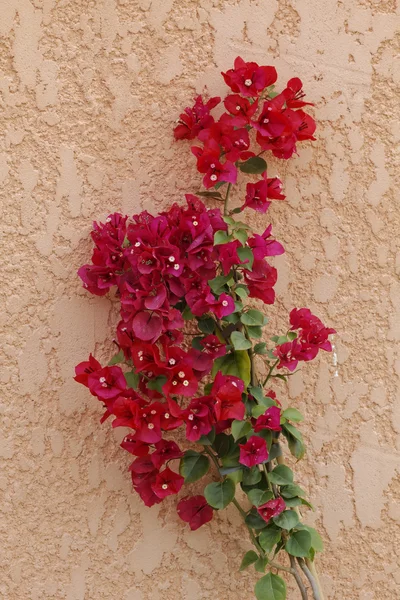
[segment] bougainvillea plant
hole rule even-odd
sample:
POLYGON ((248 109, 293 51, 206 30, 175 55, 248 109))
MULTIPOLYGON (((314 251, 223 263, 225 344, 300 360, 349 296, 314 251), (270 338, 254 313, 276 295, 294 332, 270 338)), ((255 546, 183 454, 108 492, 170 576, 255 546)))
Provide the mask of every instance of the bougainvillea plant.
POLYGON ((304 599, 322 600, 323 594, 314 564, 315 553, 322 550, 322 541, 316 530, 304 524, 300 510, 311 506, 283 458, 284 447, 297 461, 303 457, 306 448, 297 425, 304 418, 295 407, 283 407, 272 386, 277 379, 286 381, 300 363, 314 359, 320 350, 331 351, 330 334, 334 333, 306 308, 292 308, 286 332, 271 337, 266 316, 256 307, 274 304, 277 272, 268 259, 284 252, 282 245, 272 237, 271 224, 257 234, 238 215, 250 209, 265 214, 273 200, 284 200, 281 182, 277 176, 268 177, 265 156, 268 152, 278 159, 290 159, 302 141, 314 140, 315 122, 306 112, 301 80, 294 77, 280 93, 275 92, 276 69, 237 58, 233 68, 221 74, 230 90, 225 99, 197 97, 193 107, 184 109, 174 130, 175 140, 194 140, 193 153, 206 190, 186 195, 186 204, 175 204, 154 216, 145 211, 130 218, 114 212, 102 223, 94 223, 92 237, 95 245, 91 263, 78 269, 86 291, 102 297, 115 287, 121 315, 116 331, 117 352, 104 367, 92 355, 76 367, 76 381, 84 385, 106 408, 100 423, 111 417, 113 426, 129 429, 120 446, 134 457, 129 469, 134 489, 146 506, 158 504, 170 496, 180 494, 177 505, 178 515, 193 531, 214 519, 218 512, 232 503, 243 519, 254 548, 245 554, 240 569, 253 565, 262 576, 254 586, 257 600, 281 600, 286 598, 286 582, 279 574, 292 574, 304 599), (241 206, 231 209, 229 201, 240 174, 249 178, 241 206), (210 113, 217 106, 220 114, 218 120, 210 113))

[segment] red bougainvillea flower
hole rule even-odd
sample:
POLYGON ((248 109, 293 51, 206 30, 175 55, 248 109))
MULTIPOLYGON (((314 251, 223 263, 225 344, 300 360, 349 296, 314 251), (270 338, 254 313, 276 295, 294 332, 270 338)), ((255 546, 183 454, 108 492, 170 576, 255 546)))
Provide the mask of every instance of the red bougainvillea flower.
POLYGON ((293 109, 301 108, 307 105, 313 106, 313 103, 305 102, 301 99, 305 97, 302 87, 302 81, 298 78, 293 78, 288 81, 287 86, 282 93, 285 99, 286 105, 288 108, 293 109))
POLYGON ((258 418, 254 427, 254 431, 257 433, 264 429, 276 431, 280 431, 281 429, 280 421, 281 415, 281 411, 279 407, 275 406, 272 406, 267 409, 265 413, 258 418))
POLYGON ((267 199, 277 199, 282 200, 286 198, 282 193, 281 195, 282 183, 277 177, 273 178, 268 178, 264 177, 263 179, 255 183, 248 183, 246 187, 246 193, 245 202, 241 208, 242 211, 246 208, 251 208, 261 213, 266 213, 271 203, 267 199))
POLYGON ((290 314, 290 322, 292 326, 292 330, 300 329, 300 338, 305 346, 314 347, 330 352, 332 348, 331 342, 328 340, 328 336, 337 332, 332 328, 326 328, 318 317, 312 314, 310 310, 305 308, 299 309, 294 308, 290 314))
POLYGON ((210 115, 210 111, 216 106, 218 105, 221 99, 218 97, 214 97, 208 100, 205 105, 201 96, 198 96, 193 107, 184 109, 186 110, 180 115, 178 123, 174 130, 174 136, 176 140, 187 139, 192 139, 196 138, 200 131, 205 128, 210 127, 214 122, 214 118, 210 115))
POLYGON ((290 371, 293 372, 296 368, 301 357, 302 347, 301 343, 296 339, 295 340, 279 345, 273 350, 273 354, 278 358, 279 358, 279 362, 277 366, 278 369, 282 368, 286 368, 290 371))
POLYGON ((222 164, 219 160, 219 146, 217 151, 213 151, 195 146, 190 149, 197 158, 197 168, 200 173, 204 173, 203 184, 208 189, 220 182, 228 182, 235 185, 237 178, 237 169, 233 162, 227 161, 222 164))
POLYGON ((211 506, 209 506, 204 496, 200 495, 191 497, 187 496, 181 499, 177 506, 177 511, 180 518, 184 521, 188 523, 193 532, 206 523, 212 520, 214 512, 211 506))
POLYGON ((251 104, 248 99, 237 94, 233 94, 226 97, 224 101, 225 108, 232 116, 229 122, 236 127, 242 127, 250 123, 251 119, 258 107, 258 102, 256 101, 251 104))
POLYGON ((277 280, 277 272, 275 268, 270 265, 264 260, 254 260, 252 271, 244 270, 244 276, 245 282, 249 288, 249 292, 250 297, 258 298, 267 304, 273 304, 275 299, 275 293, 273 287, 277 280))
POLYGON ((260 464, 268 460, 268 451, 267 447, 266 442, 263 438, 256 436, 251 436, 248 441, 244 444, 239 444, 240 449, 240 453, 239 462, 244 465, 250 468, 258 464, 260 464))
POLYGON ((226 346, 223 342, 222 344, 216 335, 209 335, 200 340, 200 345, 203 346, 204 350, 210 355, 213 360, 218 357, 222 356, 226 354, 226 346))
POLYGON ((286 505, 283 499, 281 497, 271 500, 257 508, 259 514, 267 524, 270 520, 270 519, 277 516, 282 513, 286 509, 286 505))
POLYGON ((151 455, 151 459, 154 465, 159 470, 167 461, 179 458, 183 456, 183 452, 182 452, 177 444, 173 441, 162 440, 155 445, 155 451, 151 455))
POLYGON ((239 93, 247 97, 253 97, 258 95, 260 91, 275 83, 277 79, 277 73, 275 68, 271 66, 260 66, 254 62, 245 62, 242 58, 237 57, 234 62, 234 68, 222 74, 226 83, 234 92, 239 93))
POLYGON ((123 449, 136 456, 141 457, 145 456, 149 454, 150 446, 147 444, 139 441, 135 439, 135 436, 127 435, 120 444, 123 449))
POLYGON ((177 494, 180 490, 184 482, 184 478, 167 467, 166 469, 165 469, 156 476, 155 482, 151 486, 153 491, 158 497, 162 499, 170 495, 177 494))
POLYGON ((101 364, 90 354, 88 361, 80 362, 75 368, 75 374, 74 380, 88 387, 88 378, 90 374, 95 372, 101 370, 101 364))
POLYGON ((112 403, 112 414, 116 417, 112 424, 113 427, 117 427, 121 426, 124 427, 135 428, 137 420, 138 414, 140 408, 136 402, 130 398, 119 397, 112 403))
POLYGON ((244 418, 245 410, 245 406, 242 400, 243 382, 235 377, 223 376, 219 371, 215 379, 211 393, 215 400, 215 406, 214 408, 217 421, 223 421, 233 419, 241 420, 244 418))
POLYGON ((269 225, 266 229, 261 235, 255 233, 252 237, 248 238, 247 243, 250 248, 252 248, 253 254, 255 259, 260 260, 268 256, 275 256, 280 255, 284 253, 284 249, 282 245, 271 237, 272 225, 269 225))
POLYGON ((91 393, 100 399, 105 400, 110 400, 117 397, 126 390, 126 381, 123 373, 120 367, 116 366, 111 367, 105 367, 93 372, 88 375, 88 386, 91 393))

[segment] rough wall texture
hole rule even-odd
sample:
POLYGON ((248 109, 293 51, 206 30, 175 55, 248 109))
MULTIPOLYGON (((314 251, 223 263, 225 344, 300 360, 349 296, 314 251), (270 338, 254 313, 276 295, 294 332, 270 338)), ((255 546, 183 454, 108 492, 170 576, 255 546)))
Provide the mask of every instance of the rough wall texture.
MULTIPOLYGON (((94 349, 99 357, 106 356, 115 315, 110 300, 89 298, 82 290, 74 272, 88 258, 90 222, 112 210, 134 211, 160 207, 195 189, 198 179, 188 147, 173 144, 171 130, 179 110, 207 83, 210 93, 224 92, 218 71, 229 67, 236 55, 276 65, 284 83, 292 74, 303 78, 309 98, 315 101, 319 141, 302 149, 301 157, 270 167, 285 180, 288 202, 273 206, 271 216, 277 237, 285 242, 288 252, 280 261, 279 301, 274 310, 283 313, 295 305, 308 305, 336 328, 337 369, 327 354, 289 382, 290 401, 306 412, 309 453, 300 474, 317 509, 307 519, 321 528, 328 548, 320 563, 328 598, 339 600, 395 600, 399 593, 400 466, 400 282, 399 203, 395 199, 395 146, 400 137, 397 96, 400 74, 398 62, 400 13, 395 0, 0 0, 0 175, 2 203, 2 306, 0 459, 1 561, 0 596, 6 600, 64 599, 69 600, 251 600, 254 574, 236 574, 240 555, 248 547, 244 530, 231 534, 230 524, 239 525, 235 512, 229 510, 193 535, 176 518, 174 500, 149 511, 132 495, 126 469, 129 459, 118 447, 117 434, 98 426, 99 407, 71 378, 74 365, 94 349)), ((254 224, 263 227, 267 218, 255 217, 254 224)))

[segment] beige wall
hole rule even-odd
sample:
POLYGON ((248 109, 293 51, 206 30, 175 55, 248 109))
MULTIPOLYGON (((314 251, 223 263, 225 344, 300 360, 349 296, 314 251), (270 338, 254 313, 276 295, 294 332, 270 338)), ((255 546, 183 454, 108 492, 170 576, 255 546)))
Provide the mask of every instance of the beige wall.
POLYGON ((239 560, 248 543, 234 512, 229 509, 197 533, 190 533, 176 517, 174 499, 149 511, 132 494, 126 469, 130 459, 118 446, 119 434, 97 424, 101 410, 87 392, 72 381, 73 367, 93 349, 102 359, 107 355, 115 316, 110 299, 93 299, 83 292, 74 272, 90 256, 89 223, 113 210, 158 209, 197 187, 199 180, 187 145, 172 143, 172 127, 180 109, 207 84, 210 93, 225 93, 218 71, 228 68, 237 54, 277 66, 283 84, 292 75, 301 76, 319 122, 318 141, 302 148, 300 158, 269 166, 285 180, 288 202, 274 205, 269 216, 252 218, 259 229, 272 219, 276 236, 286 244, 287 254, 280 259, 279 302, 269 313, 279 311, 281 324, 286 310, 295 305, 309 306, 339 331, 335 341, 338 358, 337 374, 330 354, 307 366, 289 382, 289 399, 307 414, 308 456, 300 475, 317 509, 307 520, 320 526, 328 548, 320 563, 328 598, 338 600, 394 600, 399 597, 400 569, 394 554, 399 552, 400 489, 399 478, 400 424, 400 282, 399 201, 395 199, 395 144, 399 142, 398 101, 399 68, 395 32, 400 26, 400 13, 395 0, 0 0, 0 189, 5 207, 2 216, 2 337, 0 455, 1 564, 0 597, 6 600, 251 600, 255 573, 237 574, 239 560))

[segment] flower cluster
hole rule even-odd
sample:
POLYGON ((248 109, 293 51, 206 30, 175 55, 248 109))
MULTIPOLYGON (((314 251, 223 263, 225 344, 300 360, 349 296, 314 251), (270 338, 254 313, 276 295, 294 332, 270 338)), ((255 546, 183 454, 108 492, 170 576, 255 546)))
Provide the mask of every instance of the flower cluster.
POLYGON ((286 341, 275 348, 274 353, 279 360, 277 367, 279 369, 284 367, 291 371, 295 370, 299 361, 309 361, 314 359, 317 355, 320 349, 330 352, 333 348, 329 339, 329 335, 336 333, 335 329, 325 327, 318 317, 312 314, 309 309, 304 308, 302 309, 293 309, 290 314, 291 332, 299 332, 290 341, 286 341))
POLYGON ((221 103, 221 98, 213 97, 205 104, 201 97, 197 98, 193 107, 185 109, 174 132, 176 139, 198 139, 202 144, 191 149, 197 160, 198 171, 204 175, 203 184, 208 189, 223 183, 236 184, 239 171, 244 163, 248 172, 259 173, 263 176, 257 183, 247 183, 247 191, 242 210, 247 207, 262 213, 266 212, 272 199, 283 200, 282 183, 278 177, 267 178, 266 163, 259 157, 264 151, 271 151, 274 156, 283 159, 289 159, 296 151, 297 143, 306 140, 314 140, 315 120, 302 109, 311 104, 303 101, 302 81, 296 78, 289 80, 285 89, 278 94, 274 91, 277 75, 275 68, 270 66, 260 66, 253 62, 246 62, 239 57, 235 60, 234 67, 223 74, 224 80, 234 93, 227 95, 223 101, 225 110, 216 122, 210 111, 221 103), (251 149, 251 130, 256 133, 257 152, 251 149))
MULTIPOLYGON (((145 211, 130 218, 114 212, 102 223, 94 223, 92 235, 94 246, 91 263, 81 267, 78 272, 86 291, 101 297, 115 287, 121 315, 116 332, 117 352, 105 367, 91 355, 75 368, 75 380, 86 387, 105 407, 101 422, 111 417, 113 426, 128 430, 120 446, 134 457, 129 469, 133 487, 147 507, 157 504, 170 496, 179 494, 183 486, 197 484, 215 466, 214 476, 199 495, 197 487, 178 501, 177 513, 194 531, 212 519, 215 513, 232 502, 244 518, 257 552, 248 552, 243 559, 242 569, 254 563, 258 572, 267 569, 269 553, 284 550, 291 556, 312 560, 321 543, 318 533, 300 522, 297 506, 310 506, 303 491, 294 481, 293 471, 283 464, 282 441, 297 460, 305 454, 304 441, 296 425, 303 417, 295 407, 284 408, 269 385, 277 378, 285 380, 301 361, 314 360, 320 349, 331 351, 330 334, 335 333, 304 307, 290 312, 290 328, 285 335, 269 337, 264 334, 268 319, 252 303, 252 298, 273 305, 278 271, 267 260, 284 252, 282 245, 272 237, 271 224, 261 233, 252 232, 247 224, 233 217, 248 207, 264 214, 273 199, 283 200, 282 183, 277 177, 269 178, 262 154, 267 151, 284 160, 295 154, 298 142, 314 139, 315 121, 302 110, 306 104, 300 79, 291 79, 281 93, 275 93, 276 69, 237 58, 233 68, 222 74, 231 91, 222 102, 225 110, 217 121, 210 112, 222 103, 219 96, 206 101, 199 95, 193 107, 185 109, 174 131, 175 139, 198 140, 201 144, 192 147, 206 191, 186 195, 186 205, 176 204, 154 216, 145 211), (249 180, 240 207, 229 210, 230 193, 240 174, 262 176, 258 181, 249 180), (201 198, 224 203, 224 210, 206 207, 201 198), (237 488, 250 504, 243 510, 236 496, 237 488)), ((256 585, 256 598, 265 600, 257 590, 272 585, 285 585, 278 576, 268 573, 256 585)))

